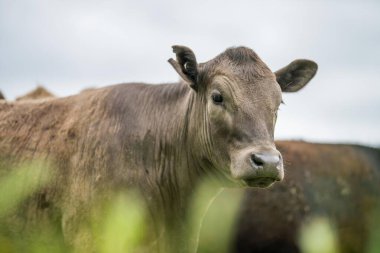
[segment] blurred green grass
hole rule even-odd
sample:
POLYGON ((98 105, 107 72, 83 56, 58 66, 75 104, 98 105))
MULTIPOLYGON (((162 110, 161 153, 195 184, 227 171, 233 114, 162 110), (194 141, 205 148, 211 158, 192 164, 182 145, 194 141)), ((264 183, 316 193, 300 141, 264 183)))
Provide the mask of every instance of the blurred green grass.
MULTIPOLYGON (((105 207, 105 211, 101 217, 103 217, 100 226, 95 230, 97 239, 96 243, 96 252, 103 253, 137 252, 144 248, 143 240, 146 230, 144 206, 138 194, 134 192, 129 192, 129 195, 121 193, 109 202, 105 207)), ((98 220, 99 217, 94 217, 94 220, 98 220)))
MULTIPOLYGON (((0 253, 17 253, 21 252, 44 253, 71 253, 72 251, 65 245, 56 228, 47 226, 32 234, 28 240, 22 236, 16 237, 8 235, 5 220, 21 207, 22 203, 27 200, 35 193, 49 184, 54 177, 54 175, 46 164, 36 162, 22 165, 10 170, 1 170, 0 185, 0 253)), ((138 193, 131 191, 115 194, 115 198, 97 203, 94 206, 91 229, 95 239, 94 252, 105 253, 138 252, 147 252, 144 238, 147 232, 146 215, 144 204, 138 193)), ((198 190, 192 206, 188 223, 190 234, 186 236, 193 241, 195 247, 198 243, 197 236, 199 229, 199 217, 204 216, 200 233, 198 252, 205 253, 227 253, 230 249, 230 244, 235 232, 235 226, 243 191, 239 189, 228 189, 214 199, 213 203, 209 205, 210 199, 216 192, 213 183, 205 182, 198 190)), ((299 237, 299 244, 303 253, 346 253, 339 251, 339 243, 333 223, 325 217, 315 217, 304 224, 299 237)), ((373 215, 372 231, 367 253, 380 253, 380 214, 379 209, 373 215)))
POLYGON ((375 210, 372 215, 371 224, 372 224, 371 228, 369 241, 368 248, 368 253, 380 253, 380 204, 378 204, 375 210))
POLYGON ((198 248, 198 252, 207 253, 228 253, 230 249, 230 245, 234 235, 238 212, 243 193, 240 189, 228 189, 218 196, 215 199, 210 205, 205 215, 204 213, 204 218, 200 232, 200 238, 198 248))
POLYGON ((314 217, 304 224, 301 230, 299 237, 299 244, 301 249, 303 253, 340 253, 337 235, 336 231, 334 227, 327 217, 320 217, 314 217))
MULTIPOLYGON (((39 189, 47 184, 52 178, 52 174, 48 167, 39 162, 35 162, 28 164, 19 166, 11 170, 4 176, 0 177, 0 219, 6 215, 11 212, 24 200, 29 196, 39 189)), ((3 172, 4 170, 1 168, 3 172)))
MULTIPOLYGON (((62 235, 56 232, 61 228, 57 227, 46 226, 39 230, 17 236, 11 234, 13 220, 20 221, 14 218, 15 213, 21 212, 26 214, 27 210, 21 205, 41 189, 47 186, 54 176, 49 167, 45 163, 35 163, 25 164, 9 170, 1 168, 2 175, 0 179, 0 253, 18 253, 22 252, 39 253, 71 253, 72 251, 63 242, 62 235), (8 170, 8 174, 3 172, 8 170), (11 223, 7 220, 12 219, 11 223)), ((132 190, 127 193, 119 193, 109 200, 99 200, 88 213, 97 214, 91 218, 92 235, 96 238, 94 245, 94 252, 105 253, 140 252, 143 247, 143 240, 146 229, 145 218, 145 211, 143 203, 141 199, 137 193, 132 190)), ((56 225, 60 227, 60 221, 56 225)), ((23 220, 21 222, 29 223, 23 220)))

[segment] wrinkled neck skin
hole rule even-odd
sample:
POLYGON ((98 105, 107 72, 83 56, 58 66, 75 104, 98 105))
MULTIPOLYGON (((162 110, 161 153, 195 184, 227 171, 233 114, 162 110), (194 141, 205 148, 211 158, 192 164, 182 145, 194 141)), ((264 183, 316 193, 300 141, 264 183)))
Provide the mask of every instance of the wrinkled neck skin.
MULTIPOLYGON (((212 172, 216 170, 208 158, 212 157, 212 145, 209 135, 209 129, 206 111, 203 98, 194 91, 185 83, 145 87, 141 92, 144 96, 134 98, 139 109, 138 113, 132 113, 138 115, 136 126, 138 137, 132 137, 132 149, 129 153, 133 155, 126 160, 132 161, 136 167, 131 170, 140 170, 138 178, 135 182, 142 191, 148 203, 151 214, 155 221, 160 221, 154 226, 158 237, 157 242, 161 252, 187 252, 193 252, 197 239, 194 232, 192 237, 188 232, 187 216, 191 205, 191 201, 197 188, 201 182, 211 176, 212 172)), ((210 198, 219 190, 215 186, 215 192, 209 194, 210 198)), ((130 119, 126 118, 125 124, 130 126, 130 119)), ((130 145, 130 139, 126 145, 130 145)))

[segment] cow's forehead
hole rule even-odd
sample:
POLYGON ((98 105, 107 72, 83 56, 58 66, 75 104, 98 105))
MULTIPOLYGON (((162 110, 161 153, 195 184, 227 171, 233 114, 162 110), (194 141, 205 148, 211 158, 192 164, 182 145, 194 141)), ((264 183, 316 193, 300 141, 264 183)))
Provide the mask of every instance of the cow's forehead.
POLYGON ((245 47, 235 47, 228 49, 213 59, 205 63, 201 64, 201 76, 202 80, 208 80, 212 79, 216 75, 221 74, 236 80, 237 81, 243 81, 243 83, 254 83, 260 80, 271 79, 274 77, 273 73, 267 66, 259 57, 253 50, 245 47))
POLYGON ((252 49, 244 47, 238 47, 236 48, 230 48, 213 59, 205 63, 201 64, 201 72, 200 70, 201 77, 206 83, 210 82, 218 76, 222 76, 230 80, 232 82, 227 82, 233 87, 229 87, 234 91, 236 97, 245 98, 248 94, 251 98, 259 96, 262 99, 270 100, 272 99, 281 101, 281 91, 274 74, 252 49))

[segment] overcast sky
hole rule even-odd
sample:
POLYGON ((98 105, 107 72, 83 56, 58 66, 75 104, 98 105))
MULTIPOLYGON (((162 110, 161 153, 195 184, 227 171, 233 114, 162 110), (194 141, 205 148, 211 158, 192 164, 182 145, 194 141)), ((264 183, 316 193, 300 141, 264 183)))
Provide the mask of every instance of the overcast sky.
POLYGON ((253 48, 273 71, 298 58, 310 58, 319 64, 319 72, 307 87, 298 93, 283 96, 286 104, 281 107, 276 132, 277 139, 301 139, 314 141, 359 143, 380 146, 380 1, 319 0, 315 1, 294 0, 228 1, 153 1, 137 0, 133 1, 55 0, 0 0, 0 89, 8 99, 13 99, 35 88, 37 84, 42 84, 55 94, 61 96, 74 94, 85 88, 124 82, 137 81, 158 83, 178 80, 178 76, 167 62, 168 58, 172 57, 171 44, 182 44, 191 47, 196 54, 199 62, 209 60, 230 46, 244 45, 253 48))

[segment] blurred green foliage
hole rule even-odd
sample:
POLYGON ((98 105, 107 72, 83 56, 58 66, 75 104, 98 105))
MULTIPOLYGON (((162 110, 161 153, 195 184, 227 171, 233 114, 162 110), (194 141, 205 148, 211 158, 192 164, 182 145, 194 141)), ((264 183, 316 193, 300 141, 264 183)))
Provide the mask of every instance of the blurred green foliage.
POLYGON ((17 227, 22 226, 28 222, 22 219, 18 216, 21 212, 24 217, 28 217, 27 211, 22 210, 21 205, 26 201, 33 196, 34 193, 48 184, 54 176, 47 163, 35 161, 31 163, 20 165, 11 169, 4 168, 0 168, 1 175, 0 180, 0 253, 7 253, 29 252, 34 253, 51 253, 49 252, 62 253, 67 252, 63 243, 62 238, 58 237, 55 228, 50 226, 45 226, 43 230, 35 231, 27 237, 21 235, 15 235, 12 230, 17 230, 17 227))
POLYGON ((372 224, 371 228, 369 241, 368 248, 368 253, 380 253, 380 205, 378 205, 374 212, 372 216, 371 223, 372 224))
POLYGON ((243 193, 240 189, 228 189, 214 199, 214 200, 210 205, 204 218, 200 232, 200 238, 198 248, 198 252, 207 253, 229 253, 231 241, 234 235, 237 217, 238 212, 243 193))
MULTIPOLYGON (((340 253, 339 247, 339 243, 336 230, 332 222, 326 217, 314 217, 304 224, 301 230, 299 237, 299 243, 302 253, 340 253)), ((371 228, 369 232, 370 237, 367 243, 367 253, 380 253, 380 208, 378 207, 369 217, 371 224, 371 228)))
MULTIPOLYGON (((20 222, 19 218, 14 218, 16 214, 22 213, 26 215, 28 211, 23 209, 23 203, 27 201, 35 193, 47 186, 54 176, 50 169, 46 164, 40 163, 30 163, 8 170, 1 168, 2 175, 0 181, 0 253, 18 253, 22 252, 39 253, 68 253, 72 251, 67 247, 63 241, 62 234, 59 234, 61 223, 59 222, 53 226, 46 225, 36 231, 30 231, 30 233, 15 236, 10 232, 13 228, 12 226, 14 222, 20 222)), ((92 236, 96 238, 94 248, 95 252, 104 253, 139 252, 144 247, 143 240, 146 229, 145 218, 145 210, 142 200, 136 192, 131 191, 127 193, 115 194, 116 196, 106 201, 103 199, 94 204, 92 209, 87 212, 94 214, 91 220, 92 236)), ((28 221, 21 219, 21 226, 25 226, 28 221)), ((40 223, 37 219, 36 224, 40 223)))
MULTIPOLYGON (((34 162, 29 164, 20 166, 11 170, 5 175, 0 178, 0 218, 11 212, 25 199, 33 193, 48 183, 52 176, 50 171, 47 166, 39 162, 34 162)), ((6 171, 2 168, 0 168, 1 171, 6 171)))
POLYGON ((299 238, 299 244, 301 249, 303 253, 340 253, 338 245, 337 235, 335 230, 328 218, 322 217, 315 217, 303 225, 299 238))
MULTIPOLYGON (((7 218, 12 217, 13 212, 18 212, 23 202, 27 201, 35 193, 47 186, 55 176, 46 164, 38 163, 32 163, 9 170, 1 169, 0 186, 0 253, 17 253, 21 252, 42 253, 70 253, 71 251, 63 242, 62 234, 58 232, 60 228, 47 226, 29 235, 29 239, 22 236, 12 236, 5 225, 7 218)), ((146 214, 143 201, 137 192, 130 191, 117 194, 111 199, 99 201, 90 212, 94 214, 91 221, 92 233, 95 239, 94 251, 101 253, 146 252, 146 247, 144 239, 147 231, 146 214)), ((195 247, 199 241, 198 252, 205 253, 227 253, 235 231, 235 224, 243 192, 241 189, 228 189, 217 197, 218 191, 213 182, 206 182, 197 190, 192 206, 188 223, 189 230, 188 239, 193 241, 195 247), (204 217, 198 242, 198 233, 200 228, 199 217, 204 217), (209 201, 215 196, 212 205, 209 201)), ((300 246, 303 253, 345 253, 339 251, 338 240, 334 226, 326 217, 315 217, 303 226, 299 239, 300 246)), ((380 253, 380 217, 379 212, 375 212, 375 217, 373 221, 372 231, 367 253, 380 253)))
MULTIPOLYGON (((120 194, 112 199, 105 207, 104 213, 99 217, 102 217, 100 226, 96 230, 95 228, 97 241, 96 252, 103 253, 114 253, 133 252, 137 252, 144 247, 143 240, 146 228, 144 206, 138 194, 130 191, 129 194, 120 194)), ((94 217, 94 222, 100 218, 98 217, 94 217)))

